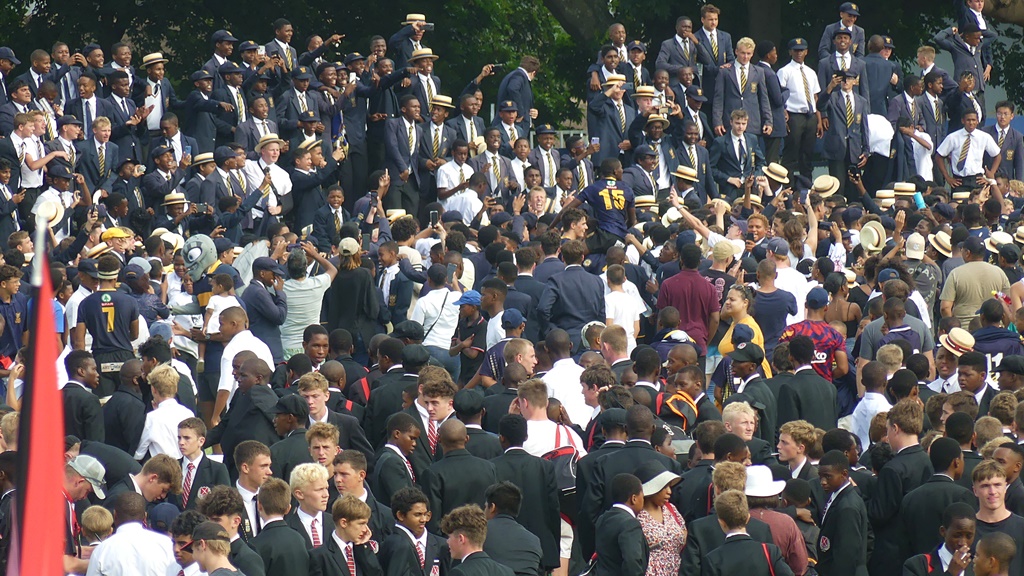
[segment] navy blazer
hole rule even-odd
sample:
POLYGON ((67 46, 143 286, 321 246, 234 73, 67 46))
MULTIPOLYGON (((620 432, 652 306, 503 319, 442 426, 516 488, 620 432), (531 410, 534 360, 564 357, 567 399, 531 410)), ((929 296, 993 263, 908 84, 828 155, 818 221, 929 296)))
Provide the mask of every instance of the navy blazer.
POLYGON ((435 157, 433 149, 433 124, 430 120, 421 125, 421 130, 422 138, 418 141, 419 146, 418 159, 420 172, 425 175, 428 171, 426 164, 427 160, 450 158, 452 146, 455 140, 455 135, 454 130, 445 124, 442 123, 437 156, 435 157))
POLYGON ((897 97, 901 92, 903 84, 903 72, 901 67, 893 61, 887 60, 878 53, 872 53, 864 57, 865 71, 871 89, 869 95, 870 113, 884 115, 888 112, 888 104, 890 100, 897 97), (893 74, 897 74, 897 83, 893 86, 891 79, 893 74))
MULTIPOLYGON (((335 227, 333 210, 329 204, 324 203, 324 205, 317 209, 314 215, 312 223, 313 227, 312 233, 317 239, 319 244, 318 249, 329 254, 332 245, 337 246, 340 241, 340 237, 335 227)), ((351 216, 345 208, 341 208, 342 212, 342 224, 351 221, 351 216)))
MULTIPOLYGON (((934 110, 926 112, 921 106, 928 107, 928 102, 926 98, 923 103, 919 101, 920 96, 914 99, 914 108, 912 113, 908 105, 905 93, 900 93, 889 100, 886 115, 887 119, 895 126, 897 120, 901 117, 910 118, 916 127, 925 127, 924 117, 926 114, 934 116, 934 110)), ((933 142, 933 147, 937 147, 938 143, 933 142)))
POLYGON ((829 127, 823 138, 823 148, 825 157, 831 160, 841 160, 845 158, 848 162, 857 163, 861 154, 870 155, 867 127, 868 103, 866 99, 855 92, 852 93, 854 113, 854 120, 851 126, 847 127, 847 116, 845 99, 842 91, 837 88, 831 95, 822 111, 824 116, 828 119, 829 127))
POLYGON ((136 162, 141 162, 142 148, 139 135, 146 125, 143 121, 134 126, 126 124, 137 109, 136 103, 129 97, 124 99, 125 104, 128 108, 128 115, 118 104, 115 96, 109 96, 107 100, 112 113, 109 118, 111 122, 111 135, 110 139, 118 145, 123 158, 130 158, 136 162))
MULTIPOLYGON (((515 180, 510 159, 500 154, 500 150, 496 157, 499 159, 499 167, 500 181, 496 188, 490 185, 490 180, 488 180, 488 195, 499 197, 503 201, 510 196, 509 188, 504 185, 505 180, 515 180)), ((474 172, 489 172, 483 168, 487 163, 487 157, 486 153, 482 153, 469 159, 467 163, 473 168, 474 172)))
POLYGON ((77 153, 78 169, 85 179, 89 190, 94 193, 98 190, 108 190, 117 176, 115 169, 117 161, 120 155, 117 145, 112 142, 107 143, 105 149, 105 161, 104 170, 100 170, 98 155, 94 139, 75 141, 77 153))
POLYGON ((596 126, 588 126, 589 133, 591 138, 600 138, 601 149, 592 155, 591 160, 598 164, 606 158, 618 158, 628 160, 633 156, 619 150, 618 145, 622 142, 628 140, 628 129, 636 115, 636 111, 623 100, 622 107, 625 118, 625 128, 624 130, 614 101, 601 92, 588 105, 588 110, 594 114, 598 121, 596 126))
MULTIPOLYGON (((0 158, 6 159, 12 167, 10 180, 7 185, 13 192, 17 192, 20 186, 20 169, 14 169, 14 167, 20 166, 19 155, 9 137, 0 138, 0 158)), ((0 80, 0 84, 4 83, 0 80)))
MULTIPOLYGON (((193 138, 179 131, 179 138, 181 142, 183 156, 186 152, 185 147, 190 147, 193 159, 199 153, 198 142, 193 138)), ((152 151, 158 146, 167 146, 173 149, 169 139, 162 136, 158 136, 150 139, 148 150, 152 151)), ((147 167, 147 172, 152 172, 155 168, 153 162, 152 155, 144 161, 147 167)), ((181 158, 175 158, 180 162, 181 158)))
MULTIPOLYGON (((961 116, 965 110, 977 110, 974 106, 970 96, 966 93, 956 90, 945 99, 948 123, 947 134, 952 133, 962 128, 961 116)), ((983 125, 986 118, 984 106, 979 106, 982 111, 982 115, 979 119, 979 125, 983 125)))
MULTIPOLYGON (((682 145, 676 149, 675 154, 679 164, 695 168, 698 174, 699 181, 693 184, 701 199, 706 202, 708 198, 718 198, 719 194, 718 185, 715 179, 709 150, 699 145, 694 144, 694 149, 697 162, 697 166, 692 166, 686 145, 682 145)), ((756 160, 756 155, 760 150, 755 151, 755 162, 756 160)))
POLYGON ((182 104, 186 112, 186 121, 183 126, 183 130, 194 138, 200 148, 192 153, 200 153, 213 152, 220 126, 224 122, 218 117, 221 109, 220 102, 210 97, 204 98, 200 90, 193 90, 182 104))
MULTIPOLYGON (((445 123, 453 129, 457 138, 465 141, 471 143, 469 136, 466 131, 466 126, 463 115, 460 112, 456 117, 447 119, 445 123)), ((476 136, 482 138, 486 127, 483 119, 475 115, 472 119, 476 132, 476 136)))
MULTIPOLYGON (((390 311, 391 314, 392 324, 397 324, 407 319, 413 292, 413 284, 411 280, 400 272, 392 279, 387 301, 383 303, 390 311)), ((383 269, 378 272, 377 277, 381 278, 384 273, 383 269)))
MULTIPOLYGON (((65 105, 64 110, 65 114, 69 113, 66 105, 79 97, 78 88, 78 81, 82 74, 82 68, 79 66, 63 66, 53 63, 51 70, 51 79, 58 85, 58 100, 65 105)), ((0 90, 0 102, 5 101, 2 96, 3 90, 0 90)))
POLYGON ((938 146, 948 133, 947 130, 947 121, 946 104, 940 96, 937 100, 939 107, 939 113, 937 118, 934 107, 926 93, 917 98, 917 106, 921 111, 923 124, 925 131, 931 136, 933 143, 933 150, 938 146))
MULTIPOLYGON (((538 146, 533 149, 528 156, 527 160, 532 167, 536 167, 540 170, 542 183, 546 182, 549 168, 547 162, 538 146)), ((554 167, 554 174, 551 175, 551 181, 554 182, 558 172, 561 167, 561 155, 554 146, 550 151, 554 167)))
POLYGON ((770 137, 775 138, 780 138, 785 137, 788 133, 788 126, 786 122, 785 104, 789 96, 789 89, 782 87, 777 75, 775 71, 765 62, 759 62, 758 66, 764 74, 764 88, 767 92, 767 95, 772 115, 772 124, 773 130, 770 137))
POLYGON ((685 53, 674 35, 672 37, 662 42, 658 54, 655 65, 655 69, 664 69, 668 71, 671 78, 675 78, 679 70, 686 67, 692 67, 696 72, 697 58, 697 52, 700 46, 689 42, 689 54, 685 53))
MULTIPOLYGON (((838 21, 830 24, 824 29, 818 48, 818 61, 823 60, 828 58, 830 54, 835 51, 833 39, 833 35, 835 30, 843 27, 842 22, 838 21)), ((857 56, 861 57, 865 57, 866 41, 866 36, 863 28, 855 24, 852 28, 851 37, 850 52, 857 56)))
POLYGON ((751 64, 747 66, 748 74, 746 89, 741 91, 736 70, 740 63, 734 62, 733 67, 724 71, 717 76, 712 102, 711 122, 713 127, 725 126, 728 130, 729 116, 734 110, 744 109, 748 114, 747 134, 761 134, 763 124, 770 124, 772 120, 771 106, 764 84, 764 68, 751 64))
MULTIPOLYGON (((0 132, 5 138, 9 136, 14 129, 14 118, 18 112, 16 107, 13 101, 9 101, 0 106, 0 132)), ((36 109, 34 102, 30 101, 26 106, 29 111, 36 109)))
POLYGON ((958 79, 963 72, 972 72, 975 77, 975 92, 985 92, 986 84, 983 73, 986 65, 982 61, 982 50, 981 46, 971 49, 958 34, 953 34, 952 29, 946 28, 935 34, 932 40, 939 47, 949 52, 954 62, 954 70, 953 77, 958 79))
MULTIPOLYGON (((529 112, 534 106, 531 82, 524 70, 520 68, 516 68, 505 76, 499 85, 496 102, 502 102, 510 100, 516 103, 520 115, 522 119, 518 124, 526 133, 533 124, 529 112)), ((493 124, 500 124, 500 117, 496 115, 493 124)))
POLYGON ((623 170, 622 182, 633 191, 635 196, 652 195, 656 195, 657 191, 656 182, 651 174, 647 173, 638 165, 634 165, 623 170))
POLYGON ((728 133, 714 139, 709 149, 709 161, 712 168, 712 175, 723 193, 731 195, 737 189, 727 182, 728 178, 736 177, 744 180, 749 176, 758 172, 765 164, 763 155, 757 137, 749 133, 744 133, 744 146, 747 156, 747 160, 742 166, 732 143, 732 134, 731 129, 728 133))
MULTIPOLYGON (((1002 159, 997 174, 1004 175, 1011 180, 1024 178, 1024 136, 1010 125, 1007 130, 1001 150, 1002 159)), ((980 129, 987 133, 998 143, 998 132, 996 124, 980 129)), ((991 159, 986 157, 986 167, 991 167, 991 159)))
MULTIPOLYGON (((421 109, 421 115, 425 121, 429 121, 430 111, 430 103, 427 97, 426 88, 424 84, 420 81, 418 74, 410 74, 410 85, 401 91, 400 97, 409 94, 416 96, 420 103, 421 109)), ((440 78, 431 73, 430 77, 434 84, 434 95, 442 94, 440 78)))
MULTIPOLYGON (((393 61, 395 70, 406 68, 408 60, 411 56, 414 50, 413 43, 411 39, 415 31, 412 25, 405 25, 390 38, 387 44, 393 61)), ((420 44, 423 49, 429 47, 421 40, 420 44)))
MULTIPOLYGON (((404 117, 387 119, 385 129, 385 165, 396 182, 401 182, 399 175, 406 170, 410 171, 409 180, 418 187, 421 181, 419 161, 413 152, 409 150, 407 129, 404 117)), ((425 135, 421 124, 413 124, 417 139, 416 150, 417 155, 425 135)))
MULTIPOLYGON (((178 168, 171 175, 171 180, 168 180, 157 171, 149 172, 142 177, 140 188, 148 208, 153 208, 159 215, 165 212, 162 205, 165 196, 173 192, 176 187, 186 178, 186 171, 178 168)), ((216 202, 212 205, 216 208, 216 202)))
POLYGON ((735 61, 735 55, 730 34, 720 29, 716 30, 719 57, 715 58, 709 38, 701 25, 694 30, 694 35, 697 39, 701 48, 697 53, 698 62, 703 66, 703 73, 700 80, 700 84, 705 90, 705 96, 712 96, 706 92, 712 91, 716 85, 716 81, 722 65, 735 61))
MULTIPOLYGON (((247 120, 237 127, 234 134, 234 142, 244 147, 247 152, 247 158, 252 160, 259 159, 259 154, 255 152, 255 146, 259 142, 261 135, 257 122, 259 121, 249 114, 247 120)), ((266 120, 269 133, 277 133, 278 126, 276 122, 268 118, 266 120)))
MULTIPOLYGON (((159 93, 162 98, 163 110, 164 113, 171 112, 180 107, 182 103, 177 97, 173 87, 168 79, 162 78, 159 83, 159 93)), ((133 83, 130 97, 138 107, 145 105, 146 93, 146 88, 149 84, 147 77, 140 77, 133 83)))
MULTIPOLYGON (((824 110, 829 95, 826 89, 832 78, 840 69, 833 52, 825 59, 818 62, 818 77, 821 90, 818 96, 818 110, 824 110)), ((867 100, 870 96, 870 80, 865 73, 866 68, 863 59, 853 56, 850 60, 848 70, 855 74, 859 83, 855 84, 853 91, 867 100)), ((837 86, 834 91, 840 90, 841 86, 837 86)))
POLYGON ((579 186, 580 168, 582 164, 584 174, 588 185, 594 182, 594 169, 593 162, 588 156, 578 161, 567 153, 562 154, 561 165, 573 171, 573 189, 578 190, 583 188, 579 186))
POLYGON ((292 191, 294 202, 294 211, 293 211, 295 226, 300 229, 313 223, 313 218, 318 208, 326 203, 326 194, 323 187, 336 180, 335 173, 339 165, 332 157, 326 157, 327 166, 307 174, 296 169, 291 172, 291 177, 293 186, 292 191))
POLYGON ((580 266, 569 266, 564 270, 551 276, 546 282, 545 289, 538 304, 538 314, 553 327, 562 328, 568 332, 575 348, 580 344, 580 330, 588 322, 605 315, 604 283, 599 277, 589 273, 580 266))
POLYGON ((233 195, 230 185, 221 175, 219 171, 215 169, 212 173, 203 180, 199 188, 199 197, 198 202, 207 204, 216 208, 218 201, 222 198, 233 195))
MULTIPOLYGON (((514 142, 507 126, 501 123, 500 118, 497 123, 491 125, 498 128, 501 135, 501 144, 497 153, 510 160, 514 158, 513 148, 514 142)), ((528 138, 528 129, 523 128, 519 123, 514 125, 516 134, 515 139, 524 138, 528 138)))

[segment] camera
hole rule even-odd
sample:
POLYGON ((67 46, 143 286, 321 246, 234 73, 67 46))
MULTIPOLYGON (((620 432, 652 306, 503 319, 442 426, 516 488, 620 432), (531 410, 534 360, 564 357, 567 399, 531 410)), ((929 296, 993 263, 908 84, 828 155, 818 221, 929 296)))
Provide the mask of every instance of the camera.
POLYGON ((861 169, 857 166, 853 165, 855 166, 850 166, 848 169, 848 175, 851 177, 860 177, 861 175, 861 169))
POLYGON ((492 72, 496 73, 504 69, 504 64, 499 63, 495 63, 491 65, 492 67, 492 72))
POLYGON ((197 212, 201 214, 205 214, 208 210, 209 206, 207 203, 197 203, 196 206, 197 212))
POLYGON ((658 114, 662 116, 667 117, 671 114, 672 107, 666 104, 658 107, 658 114))
POLYGON ((424 23, 422 27, 423 31, 434 31, 435 29, 435 24, 433 23, 424 23))

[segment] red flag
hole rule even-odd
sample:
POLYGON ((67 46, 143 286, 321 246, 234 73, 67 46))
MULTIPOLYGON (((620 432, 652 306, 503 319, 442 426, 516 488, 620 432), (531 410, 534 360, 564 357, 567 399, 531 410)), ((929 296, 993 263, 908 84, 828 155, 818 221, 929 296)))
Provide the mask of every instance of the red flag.
POLYGON ((20 545, 20 551, 11 550, 8 574, 59 576, 63 574, 64 534, 64 519, 67 514, 67 505, 62 493, 65 464, 64 457, 64 430, 62 394, 58 387, 56 364, 59 356, 52 303, 53 293, 43 235, 37 235, 32 278, 33 302, 31 307, 30 332, 20 426, 19 444, 18 523, 14 526, 12 536, 14 545, 20 545))

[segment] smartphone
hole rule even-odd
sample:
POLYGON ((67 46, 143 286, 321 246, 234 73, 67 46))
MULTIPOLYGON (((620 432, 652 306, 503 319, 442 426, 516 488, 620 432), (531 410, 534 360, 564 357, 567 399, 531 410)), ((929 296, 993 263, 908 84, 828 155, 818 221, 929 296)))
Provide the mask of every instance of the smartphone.
POLYGON ((372 234, 362 234, 362 240, 361 245, 363 250, 369 252, 372 244, 372 234))
POLYGON ((438 211, 434 210, 435 211, 430 211, 430 226, 432 227, 436 226, 439 220, 439 216, 438 211))
POLYGON ((266 50, 265 46, 261 45, 257 47, 257 54, 260 56, 265 56, 266 54, 266 50))
POLYGON ((192 152, 191 146, 183 146, 182 151, 183 149, 183 156, 191 156, 191 152, 192 152))
POLYGON ((435 29, 435 24, 433 23, 424 23, 422 29, 425 31, 434 31, 435 29))
POLYGON ((354 72, 350 72, 348 77, 348 81, 350 84, 356 82, 358 77, 356 73, 354 72))
POLYGON ((491 65, 492 67, 492 72, 496 72, 495 73, 500 71, 504 68, 504 64, 499 63, 495 63, 491 65))
POLYGON ((201 214, 205 214, 208 210, 209 206, 207 203, 197 203, 196 206, 197 212, 201 214))
POLYGON ((753 242, 755 240, 754 235, 752 232, 748 232, 745 236, 745 240, 753 242))
POLYGON ((455 275, 457 267, 455 263, 448 263, 447 266, 447 271, 446 280, 447 284, 452 285, 455 281, 455 275))
POLYGON ((592 137, 590 141, 590 144, 593 145, 599 145, 600 143, 600 138, 598 137, 592 137))
POLYGON ((377 205, 378 201, 378 195, 377 191, 371 191, 370 194, 370 206, 372 207, 377 205))
POLYGON ((861 169, 857 166, 854 165, 849 167, 848 172, 849 176, 854 177, 860 177, 861 175, 861 169))
POLYGON ((671 112, 671 106, 665 105, 663 105, 658 107, 658 114, 667 117, 671 112))
POLYGON ((915 192, 914 197, 914 201, 917 208, 919 210, 926 208, 926 204, 924 200, 921 192, 915 192))
POLYGON ((757 273, 744 272, 743 277, 743 281, 745 284, 749 284, 757 282, 757 273))

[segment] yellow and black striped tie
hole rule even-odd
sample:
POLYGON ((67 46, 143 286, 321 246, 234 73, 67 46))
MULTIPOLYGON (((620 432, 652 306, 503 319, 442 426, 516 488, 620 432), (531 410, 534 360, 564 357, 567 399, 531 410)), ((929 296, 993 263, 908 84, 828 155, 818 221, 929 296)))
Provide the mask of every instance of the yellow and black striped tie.
POLYGON ((801 65, 800 70, 803 82, 804 94, 808 104, 809 108, 809 112, 813 112, 813 103, 805 70, 801 65))
POLYGON ((577 191, 582 191, 585 186, 585 172, 582 161, 578 167, 577 184, 577 191))
POLYGON ((934 102, 934 118, 936 123, 940 122, 941 112, 940 101, 937 97, 934 102))
POLYGON ((491 158, 492 170, 495 181, 495 188, 499 188, 501 186, 500 169, 499 164, 500 160, 498 156, 496 155, 491 158))
POLYGON ((711 44, 712 54, 717 65, 719 56, 719 47, 716 39, 716 35, 712 33, 711 38, 711 44))
POLYGON ((971 141, 971 137, 969 133, 966 137, 962 146, 958 160, 958 168, 962 169, 965 164, 969 152, 971 141))
POLYGON ((653 143, 654 159, 654 163, 652 168, 652 172, 653 171, 657 172, 660 162, 660 142, 653 143))
POLYGON ((696 169, 698 168, 696 155, 694 145, 690 145, 688 148, 688 154, 692 168, 696 169))
POLYGON ((1004 144, 1006 134, 1006 130, 1002 129, 1000 129, 998 144, 999 147, 1002 148, 1004 144))
POLYGON ((556 178, 555 170, 555 166, 553 161, 553 157, 550 151, 546 153, 547 159, 547 181, 549 182, 549 186, 554 186, 556 178))
POLYGON ((465 172, 464 171, 464 167, 460 166, 460 181, 459 183, 461 184, 466 182, 465 172))
POLYGON ((434 160, 438 158, 440 147, 440 129, 435 128, 434 130, 432 146, 433 156, 434 160))
POLYGON ((99 172, 101 176, 105 176, 106 161, 105 154, 105 147, 102 143, 99 148, 98 155, 99 172))
POLYGON ((746 70, 746 66, 740 65, 740 90, 741 94, 746 91, 747 83, 748 82, 746 70))
POLYGON ((621 102, 617 104, 618 115, 620 122, 620 127, 623 134, 625 134, 626 130, 626 119, 623 106, 621 102))
POLYGON ((839 62, 840 68, 840 70, 845 71, 847 70, 847 67, 846 56, 840 56, 839 62))
POLYGON ((634 87, 638 87, 642 85, 642 82, 640 68, 634 66, 634 87))
POLYGON ((414 154, 414 126, 409 124, 408 131, 408 145, 410 154, 414 154))
POLYGON ((846 119, 847 127, 852 126, 854 119, 854 111, 852 97, 850 96, 845 96, 846 104, 846 119))

